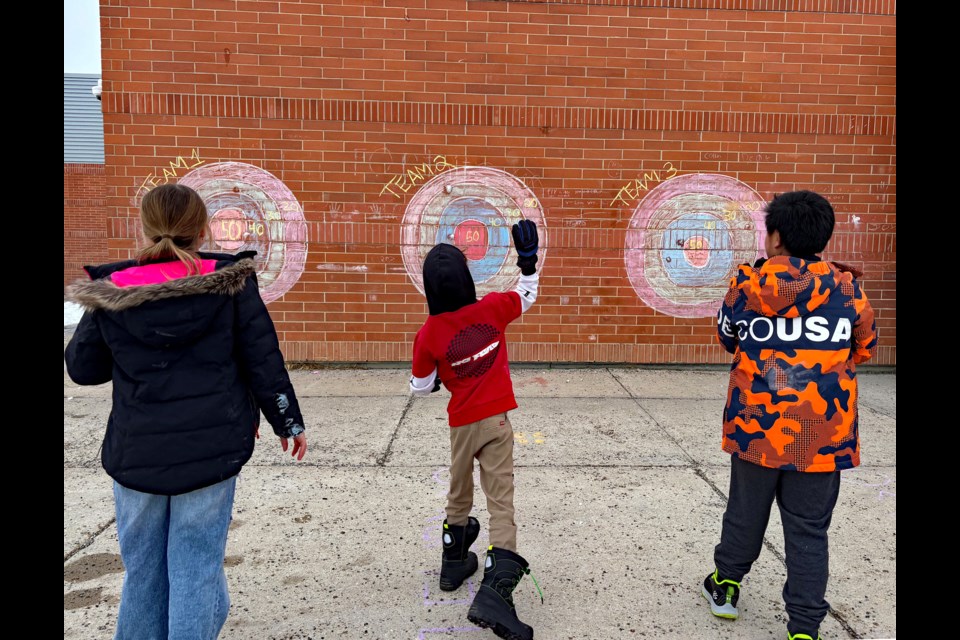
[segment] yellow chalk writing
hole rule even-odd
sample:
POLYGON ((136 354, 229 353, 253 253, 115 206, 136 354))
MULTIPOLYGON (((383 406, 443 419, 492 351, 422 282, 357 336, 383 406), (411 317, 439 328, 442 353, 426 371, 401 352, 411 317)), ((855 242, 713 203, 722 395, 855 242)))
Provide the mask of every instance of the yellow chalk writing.
POLYGON ((677 175, 678 171, 676 167, 670 162, 665 162, 661 170, 653 170, 648 172, 644 172, 642 176, 633 180, 621 187, 614 199, 611 201, 610 206, 616 206, 618 201, 629 206, 639 199, 641 195, 657 184, 670 179, 677 175), (664 172, 662 175, 660 171, 664 172))
POLYGON ((219 225, 214 229, 217 240, 236 241, 243 240, 246 235, 253 235, 260 237, 264 235, 266 230, 264 223, 250 220, 246 220, 226 218, 213 220, 213 225, 219 225))
POLYGON ((167 183, 194 168, 204 164, 205 160, 201 159, 197 149, 193 149, 188 157, 181 156, 177 156, 175 160, 168 161, 169 168, 161 168, 159 174, 152 173, 148 175, 140 185, 135 195, 138 196, 144 191, 148 191, 152 188, 167 183))
POLYGON ((444 156, 436 155, 431 162, 412 166, 393 176, 385 183, 379 194, 389 193, 398 199, 402 199, 401 192, 406 193, 416 186, 426 181, 428 178, 448 170, 457 168, 455 164, 450 164, 444 156))

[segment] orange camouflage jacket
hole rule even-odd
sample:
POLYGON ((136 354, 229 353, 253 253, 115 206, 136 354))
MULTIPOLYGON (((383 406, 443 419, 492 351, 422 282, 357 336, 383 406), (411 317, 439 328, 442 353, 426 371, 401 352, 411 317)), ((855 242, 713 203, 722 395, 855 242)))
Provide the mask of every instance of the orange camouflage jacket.
POLYGON ((734 356, 724 413, 723 450, 764 467, 811 472, 824 472, 856 467, 860 461, 858 426, 856 364, 872 358, 877 341, 874 313, 856 278, 860 272, 841 264, 779 255, 753 266, 741 264, 718 313, 718 339, 734 356))

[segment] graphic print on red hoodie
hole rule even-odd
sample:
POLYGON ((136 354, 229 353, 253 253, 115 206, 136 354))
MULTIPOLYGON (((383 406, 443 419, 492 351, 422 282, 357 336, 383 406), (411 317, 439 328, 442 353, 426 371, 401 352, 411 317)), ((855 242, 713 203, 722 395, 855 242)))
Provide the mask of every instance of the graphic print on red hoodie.
POLYGON ((439 377, 452 394, 448 405, 449 423, 451 427, 461 426, 517 408, 510 377, 505 335, 506 326, 522 314, 521 296, 516 292, 502 293, 489 293, 476 303, 467 305, 455 311, 430 316, 415 337, 413 352, 413 376, 424 379, 436 370, 439 377))

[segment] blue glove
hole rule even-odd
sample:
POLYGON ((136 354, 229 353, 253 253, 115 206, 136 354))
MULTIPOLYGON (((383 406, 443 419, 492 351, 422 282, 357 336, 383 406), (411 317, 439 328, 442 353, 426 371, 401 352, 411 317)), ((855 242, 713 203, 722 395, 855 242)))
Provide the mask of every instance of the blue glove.
POLYGON ((512 234, 514 243, 518 256, 517 264, 523 275, 531 275, 536 273, 536 265, 538 258, 537 254, 539 241, 536 223, 529 220, 522 220, 512 226, 512 234))

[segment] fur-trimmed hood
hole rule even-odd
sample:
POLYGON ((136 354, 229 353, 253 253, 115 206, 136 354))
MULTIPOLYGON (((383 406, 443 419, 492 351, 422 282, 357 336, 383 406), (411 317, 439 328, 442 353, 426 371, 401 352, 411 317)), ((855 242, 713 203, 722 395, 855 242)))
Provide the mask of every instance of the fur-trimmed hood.
MULTIPOLYGON (((111 275, 137 267, 135 262, 106 265, 86 269, 96 279, 76 283, 68 288, 67 294, 70 299, 84 307, 88 313, 94 312, 102 316, 102 326, 112 326, 113 336, 127 335, 138 343, 161 349, 194 343, 210 333, 223 330, 225 314, 232 314, 228 309, 249 288, 256 289, 254 260, 245 257, 224 256, 216 261, 216 269, 203 275, 186 276, 159 283, 120 287, 112 281, 111 275)), ((201 254, 202 259, 210 258, 201 254)))
POLYGON ((193 295, 208 294, 235 296, 245 288, 247 278, 255 273, 254 260, 247 258, 208 274, 191 276, 156 284, 126 287, 119 287, 108 278, 77 282, 67 288, 66 294, 68 299, 80 305, 87 311, 102 310, 117 312, 137 307, 145 303, 193 295))

